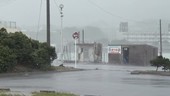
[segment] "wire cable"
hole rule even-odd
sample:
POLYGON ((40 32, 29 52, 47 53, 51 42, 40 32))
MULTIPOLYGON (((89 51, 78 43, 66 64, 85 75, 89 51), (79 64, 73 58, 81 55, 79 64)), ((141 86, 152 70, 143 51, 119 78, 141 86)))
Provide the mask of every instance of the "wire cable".
POLYGON ((130 19, 120 16, 114 14, 108 11, 100 6, 94 2, 90 0, 88 0, 89 2, 90 3, 96 7, 97 8, 109 15, 113 17, 121 18, 122 19, 135 22, 139 22, 138 21, 130 19))
POLYGON ((56 0, 54 0, 54 2, 57 7, 60 13, 60 11, 59 5, 56 0))
POLYGON ((40 5, 39 13, 38 20, 38 25, 37 29, 36 40, 38 40, 38 37, 40 25, 41 14, 42 4, 42 0, 41 0, 40 5))

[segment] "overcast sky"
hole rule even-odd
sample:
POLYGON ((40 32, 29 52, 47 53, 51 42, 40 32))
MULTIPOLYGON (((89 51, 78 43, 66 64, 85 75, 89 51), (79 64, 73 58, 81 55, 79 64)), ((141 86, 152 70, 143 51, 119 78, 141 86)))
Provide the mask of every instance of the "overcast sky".
MULTIPOLYGON (((51 25, 57 26, 57 29, 60 29, 60 14, 58 6, 61 4, 64 4, 64 8, 63 11, 64 15, 63 24, 64 27, 76 27, 83 28, 86 26, 93 26, 97 27, 101 29, 103 33, 107 35, 109 39, 118 38, 120 37, 120 33, 114 33, 119 30, 119 26, 120 22, 128 22, 129 26, 133 24, 133 28, 131 27, 128 29, 135 29, 135 25, 140 21, 146 21, 150 20, 156 22, 160 19, 167 20, 169 20, 170 14, 169 10, 170 8, 170 0, 50 0, 51 4, 51 25)), ((46 25, 46 0, 4 0, 0 0, 0 13, 1 11, 0 20, 3 21, 16 21, 18 27, 22 29, 26 26, 33 26, 36 28, 38 25, 38 20, 40 15, 40 25, 46 25), (42 7, 40 12, 40 4, 42 7), (42 5, 41 5, 41 1, 42 1, 42 5), (41 11, 41 16, 40 14, 41 11)), ((148 21, 150 22, 148 25, 144 24, 140 24, 136 27, 140 27, 140 29, 143 29, 148 30, 147 26, 150 25, 154 25, 154 27, 150 27, 151 31, 154 29, 157 30, 157 25, 159 24, 152 24, 153 22, 148 21), (144 26, 143 28, 141 27, 144 26)))
MULTIPOLYGON (((64 4, 64 25, 67 26, 81 26, 90 25, 109 26, 114 26, 111 24, 115 24, 121 22, 119 21, 124 21, 133 22, 140 21, 148 19, 169 19, 170 15, 169 11, 170 7, 170 0, 51 0, 51 24, 54 25, 58 25, 59 27, 60 19, 59 10, 56 5, 62 4, 60 3, 64 4)), ((31 25, 36 26, 38 22, 39 13, 41 0, 0 0, 0 10, 1 14, 0 16, 0 20, 9 21, 16 21, 19 26, 27 25, 31 25)), ((45 24, 46 23, 45 19, 46 5, 46 0, 42 0, 41 24, 45 24)))

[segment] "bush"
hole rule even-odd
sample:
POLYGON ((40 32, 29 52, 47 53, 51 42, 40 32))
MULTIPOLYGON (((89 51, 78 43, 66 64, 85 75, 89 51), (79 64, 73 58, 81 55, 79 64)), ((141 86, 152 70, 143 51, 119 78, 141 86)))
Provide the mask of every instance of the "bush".
POLYGON ((151 66, 155 66, 156 67, 156 71, 158 71, 158 68, 161 67, 162 67, 162 70, 167 71, 165 70, 170 70, 170 60, 167 58, 160 56, 157 57, 157 58, 150 61, 151 65, 151 66))
POLYGON ((1 30, 0 28, 0 40, 1 38, 0 45, 0 49, 1 47, 0 54, 0 72, 5 72, 9 70, 12 70, 16 64, 26 66, 24 67, 29 67, 39 69, 43 69, 49 67, 47 66, 51 66, 51 64, 57 57, 55 50, 55 48, 50 46, 49 47, 47 43, 40 43, 39 41, 30 39, 26 35, 21 32, 9 33, 7 33, 6 29, 2 28, 1 30))
POLYGON ((16 64, 17 63, 16 59, 16 55, 12 52, 13 51, 8 48, 9 47, 0 46, 0 50, 1 48, 0 53, 0 72, 7 72, 12 70, 16 64))

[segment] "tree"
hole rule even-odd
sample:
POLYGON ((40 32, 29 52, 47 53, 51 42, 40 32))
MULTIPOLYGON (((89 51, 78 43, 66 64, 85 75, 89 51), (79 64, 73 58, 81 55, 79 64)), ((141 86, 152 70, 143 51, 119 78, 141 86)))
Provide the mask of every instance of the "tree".
MULTIPOLYGON (((166 67, 168 71, 169 70, 170 72, 170 62, 169 62, 166 67)), ((169 61, 170 61, 170 60, 169 59, 169 61)))
POLYGON ((161 67, 162 67, 162 70, 167 71, 165 70, 170 70, 170 60, 167 58, 160 56, 157 57, 157 58, 150 61, 151 65, 151 66, 155 66, 156 67, 156 71, 158 71, 158 68, 161 67))
POLYGON ((50 46, 46 43, 42 43, 36 40, 33 40, 29 38, 24 34, 21 32, 9 33, 5 30, 7 29, 2 28, 1 30, 0 28, 0 50, 0 72, 5 72, 14 68, 16 64, 17 65, 22 65, 26 67, 36 68, 39 69, 44 68, 47 66, 51 66, 51 64, 57 57, 57 55, 55 51, 55 48, 50 46))
POLYGON ((33 57, 34 55, 34 62, 35 60, 34 65, 38 67, 36 68, 40 68, 44 66, 47 67, 47 66, 51 66, 52 61, 56 59, 57 57, 57 56, 55 52, 55 48, 50 46, 46 43, 40 43, 39 46, 38 50, 35 51, 33 57))
POLYGON ((12 50, 8 48, 10 47, 5 47, 1 45, 0 46, 0 50, 1 48, 0 53, 0 72, 7 72, 13 70, 13 69, 17 62, 16 60, 16 56, 12 51, 12 50))
POLYGON ((155 66, 156 67, 156 71, 158 71, 158 68, 162 66, 162 64, 164 61, 163 62, 163 57, 162 56, 158 56, 157 58, 150 61, 151 65, 151 66, 155 66))
POLYGON ((33 50, 32 48, 30 39, 24 34, 21 32, 14 32, 16 33, 11 33, 9 34, 9 38, 6 39, 8 39, 6 43, 7 43, 7 47, 8 46, 14 51, 17 56, 17 60, 18 64, 22 64, 23 66, 23 64, 27 65, 31 63, 33 63, 28 59, 32 58, 30 57, 31 55, 29 54, 31 54, 33 50))
POLYGON ((163 58, 162 66, 163 68, 161 69, 165 71, 169 69, 170 64, 170 60, 167 58, 163 58))
POLYGON ((0 43, 2 43, 2 40, 6 38, 8 35, 7 30, 5 28, 1 28, 0 31, 0 43))

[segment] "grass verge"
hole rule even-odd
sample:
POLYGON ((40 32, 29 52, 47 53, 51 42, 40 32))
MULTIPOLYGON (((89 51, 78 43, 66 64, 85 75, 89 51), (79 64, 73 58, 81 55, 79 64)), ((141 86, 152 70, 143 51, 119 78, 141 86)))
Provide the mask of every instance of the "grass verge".
POLYGON ((59 92, 50 93, 42 92, 33 92, 33 95, 31 96, 79 96, 71 93, 59 92))
POLYGON ((10 94, 4 93, 0 93, 0 96, 24 96, 26 95, 14 94, 10 94))
MULTIPOLYGON (((75 94, 70 93, 60 92, 33 92, 31 96, 80 96, 75 94)), ((5 92, 0 92, 0 96, 26 96, 28 95, 21 94, 17 94, 5 92)), ((29 96, 30 96, 30 95, 29 94, 29 96)))
POLYGON ((155 75, 166 76, 170 76, 170 72, 158 71, 146 71, 134 70, 136 71, 132 71, 131 74, 144 74, 148 75, 146 74, 151 75, 155 75))

